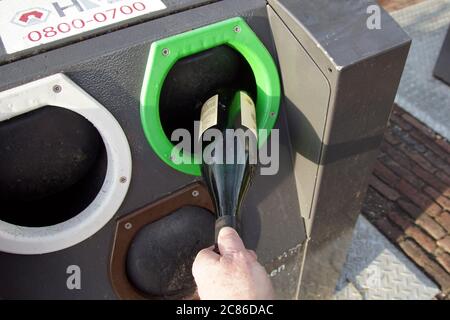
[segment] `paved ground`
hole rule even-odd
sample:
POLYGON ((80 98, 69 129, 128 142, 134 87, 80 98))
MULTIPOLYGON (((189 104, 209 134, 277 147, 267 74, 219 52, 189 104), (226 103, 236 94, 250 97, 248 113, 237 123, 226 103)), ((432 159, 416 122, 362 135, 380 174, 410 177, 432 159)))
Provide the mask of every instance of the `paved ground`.
MULTIPOLYGON (((450 143, 399 106, 395 106, 374 172, 363 209, 363 214, 404 253, 408 256, 439 285, 442 291, 440 297, 450 298, 450 198, 450 143)), ((434 0, 379 0, 382 5, 395 16, 406 17, 401 11, 393 12, 399 9, 411 10, 408 6, 420 3, 416 8, 430 4, 434 8, 438 2, 434 0)), ((425 47, 411 53, 416 54, 424 54, 425 47)), ((431 23, 436 20, 434 16, 429 16, 431 23)), ((428 107, 425 112, 432 113, 433 109, 428 107)), ((406 68, 418 67, 415 63, 406 68)), ((449 114, 450 105, 446 105, 447 113, 449 114)), ((450 128, 450 123, 445 124, 450 128)))
POLYGON ((450 0, 428 0, 392 13, 393 17, 403 28, 413 40, 409 55, 396 99, 397 104, 409 112, 445 138, 450 139, 450 93, 449 86, 434 77, 433 71, 450 24, 450 0))
POLYGON ((450 144, 430 129, 399 107, 395 107, 377 162, 362 212, 385 235, 394 243, 432 278, 440 286, 443 296, 450 294, 450 177, 450 144))
POLYGON ((352 243, 335 299, 431 299, 435 296, 439 299, 450 299, 450 143, 398 106, 395 106, 381 149, 362 210, 364 217, 358 221, 352 243), (431 284, 427 276, 439 286, 431 284))
POLYGON ((440 291, 437 286, 422 272, 398 249, 371 224, 361 215, 355 229, 352 243, 342 275, 334 299, 339 300, 432 300, 440 291))

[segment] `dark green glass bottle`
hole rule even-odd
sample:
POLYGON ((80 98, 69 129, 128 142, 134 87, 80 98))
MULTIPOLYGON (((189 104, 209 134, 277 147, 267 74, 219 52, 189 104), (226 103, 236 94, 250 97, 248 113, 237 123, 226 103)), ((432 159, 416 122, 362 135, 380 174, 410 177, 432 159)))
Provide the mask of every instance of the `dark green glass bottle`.
POLYGON ((216 244, 218 234, 221 228, 228 226, 235 229, 239 232, 240 219, 239 215, 242 202, 249 187, 256 168, 257 136, 255 106, 253 100, 247 93, 242 91, 232 92, 225 90, 220 90, 203 105, 201 114, 199 138, 202 142, 203 159, 201 167, 202 175, 214 202, 216 214, 216 244), (212 129, 216 129, 214 135, 212 129))

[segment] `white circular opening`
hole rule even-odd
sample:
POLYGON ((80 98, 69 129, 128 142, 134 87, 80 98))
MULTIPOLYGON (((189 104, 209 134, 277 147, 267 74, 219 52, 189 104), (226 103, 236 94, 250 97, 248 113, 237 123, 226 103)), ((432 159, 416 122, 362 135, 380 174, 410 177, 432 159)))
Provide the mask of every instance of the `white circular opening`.
POLYGON ((113 217, 121 205, 127 193, 131 177, 132 164, 130 148, 124 132, 114 117, 100 104, 64 75, 58 74, 9 90, 0 93, 0 122, 48 105, 64 108, 79 114, 91 122, 98 131, 103 140, 107 157, 107 166, 105 178, 100 191, 92 202, 82 211, 68 220, 51 226, 39 227, 27 227, 15 225, 0 220, 0 251, 18 254, 41 254, 61 250, 82 242, 97 232, 113 217), (54 86, 59 86, 61 90, 54 91, 54 86))

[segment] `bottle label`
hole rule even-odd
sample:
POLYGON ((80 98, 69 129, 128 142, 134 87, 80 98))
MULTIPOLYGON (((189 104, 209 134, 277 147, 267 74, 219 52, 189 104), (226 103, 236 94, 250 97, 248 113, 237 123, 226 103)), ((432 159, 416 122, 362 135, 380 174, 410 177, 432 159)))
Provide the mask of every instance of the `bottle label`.
POLYGON ((241 106, 241 117, 242 125, 246 127, 257 137, 256 111, 254 102, 253 101, 250 96, 248 96, 245 92, 241 92, 240 94, 241 106))
POLYGON ((219 95, 215 95, 205 102, 205 103, 202 108, 201 113, 199 129, 199 138, 201 137, 206 130, 218 124, 218 113, 219 95))

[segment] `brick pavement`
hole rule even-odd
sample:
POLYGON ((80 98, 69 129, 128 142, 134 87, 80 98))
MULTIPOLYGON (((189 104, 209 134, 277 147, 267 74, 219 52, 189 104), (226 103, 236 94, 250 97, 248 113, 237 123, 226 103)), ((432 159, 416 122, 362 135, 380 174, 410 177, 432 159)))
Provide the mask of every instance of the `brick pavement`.
POLYGON ((378 0, 379 4, 383 6, 387 11, 394 11, 399 10, 405 7, 424 1, 425 0, 378 0))
POLYGON ((399 107, 395 105, 373 173, 362 212, 370 221, 440 286, 442 292, 439 298, 450 297, 450 143, 438 135, 408 113, 399 107))

